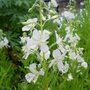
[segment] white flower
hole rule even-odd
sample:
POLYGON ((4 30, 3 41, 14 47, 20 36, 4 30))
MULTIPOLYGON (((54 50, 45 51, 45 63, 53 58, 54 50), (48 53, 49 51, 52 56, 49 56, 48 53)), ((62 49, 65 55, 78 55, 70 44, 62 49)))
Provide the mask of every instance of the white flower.
POLYGON ((36 63, 31 64, 29 67, 26 67, 32 72, 27 74, 26 73, 25 77, 28 83, 29 81, 29 83, 34 82, 34 84, 37 80, 39 75, 44 76, 44 71, 41 67, 40 71, 37 71, 36 68, 36 63))
POLYGON ((47 39, 48 40, 50 36, 50 32, 46 30, 41 31, 35 30, 33 32, 32 38, 36 43, 39 47, 40 46, 45 43, 46 43, 47 39))
POLYGON ((25 77, 27 81, 27 82, 31 83, 32 80, 35 84, 36 80, 37 82, 38 76, 34 76, 36 75, 32 73, 29 73, 25 75, 25 77))
MULTIPOLYGON (((66 35, 64 39, 64 41, 68 40, 68 43, 70 43, 72 47, 76 47, 77 44, 80 39, 80 38, 75 32, 75 35, 73 35, 70 31, 69 29, 68 31, 66 31, 66 35)), ((70 27, 67 28, 68 30, 69 28, 70 27)))
POLYGON ((57 49, 53 51, 53 57, 58 60, 61 59, 65 58, 63 57, 61 57, 61 52, 57 49))
POLYGON ((73 60, 76 60, 77 56, 75 52, 71 50, 70 52, 69 50, 69 58, 73 60))
POLYGON ((35 29, 33 32, 32 37, 30 38, 21 38, 23 43, 24 42, 26 41, 26 44, 22 47, 22 51, 23 50, 25 55, 24 56, 23 58, 27 59, 29 55, 30 54, 34 52, 32 51, 35 51, 39 49, 40 50, 42 50, 40 52, 45 54, 45 59, 48 59, 50 54, 49 47, 47 45, 47 40, 48 40, 50 36, 50 32, 46 30, 40 31, 39 29, 39 31, 35 29))
POLYGON ((21 43, 25 43, 31 38, 29 37, 20 37, 21 41, 21 43))
POLYGON ((32 18, 34 19, 29 19, 24 23, 26 24, 22 29, 22 31, 27 31, 32 30, 35 26, 37 22, 37 18, 32 18))
POLYGON ((0 41, 0 48, 3 48, 4 46, 4 42, 2 41, 4 40, 0 41))
POLYGON ((52 62, 49 64, 49 68, 50 68, 54 65, 57 65, 59 71, 63 72, 61 73, 66 73, 68 70, 68 65, 67 64, 65 65, 63 64, 63 60, 65 56, 65 54, 61 54, 61 52, 57 49, 53 51, 53 55, 54 59, 50 61, 52 62))
POLYGON ((47 60, 50 56, 50 54, 49 47, 45 44, 41 46, 40 49, 41 50, 40 55, 46 59, 47 60))
POLYGON ((82 57, 81 56, 79 53, 74 51, 70 49, 68 52, 69 52, 69 58, 73 60, 77 60, 77 62, 82 63, 80 62, 84 62, 84 58, 82 57))
POLYGON ((64 47, 63 42, 62 37, 61 39, 55 30, 56 40, 57 45, 58 43, 59 49, 62 53, 66 53, 65 46, 64 47))
POLYGON ((61 17, 55 19, 54 21, 53 19, 53 23, 57 23, 59 26, 60 29, 62 27, 63 17, 59 16, 61 17))
POLYGON ((57 45, 62 44, 62 37, 61 39, 57 33, 57 31, 55 31, 56 39, 56 43, 59 44, 57 45))
POLYGON ((25 59, 27 59, 30 54, 33 53, 33 50, 37 50, 38 48, 35 43, 32 39, 28 38, 27 42, 22 48, 22 52, 23 50, 25 55, 22 57, 25 59))
POLYGON ((53 20, 53 23, 57 23, 61 28, 62 24, 62 21, 60 19, 56 18, 57 19, 53 20))
POLYGON ((86 70, 88 66, 87 62, 82 62, 81 64, 82 68, 83 66, 86 70))
POLYGON ((74 13, 73 13, 69 11, 64 11, 62 14, 62 16, 66 18, 68 20, 75 19, 75 17, 74 13))
POLYGON ((32 63, 34 64, 29 65, 29 67, 26 67, 33 73, 37 73, 36 67, 36 63, 32 63))
POLYGON ((40 49, 42 52, 47 52, 49 49, 48 45, 45 44, 41 46, 40 49))
POLYGON ((84 62, 84 58, 82 57, 78 54, 77 55, 77 61, 80 62, 84 62))
POLYGON ((45 54, 45 58, 46 60, 49 59, 50 55, 50 51, 47 51, 45 54))
POLYGON ((5 37, 3 41, 4 41, 4 46, 7 46, 9 42, 8 41, 6 37, 5 37))
POLYGON ((39 72, 40 75, 44 76, 44 71, 42 67, 39 72))
POLYGON ((71 42, 71 46, 75 47, 80 39, 80 37, 76 34, 78 33, 73 34, 74 27, 71 31, 70 26, 68 26, 64 29, 66 30, 66 35, 64 39, 65 42, 67 39, 70 44, 71 42))
POLYGON ((0 42, 0 48, 7 47, 8 47, 9 40, 8 42, 8 40, 5 36, 0 42))
POLYGON ((73 80, 72 74, 70 72, 68 75, 68 79, 66 80, 70 81, 73 80))
POLYGON ((32 39, 35 43, 35 44, 40 50, 40 54, 43 58, 43 55, 46 60, 49 58, 50 54, 49 48, 46 41, 48 40, 50 36, 50 32, 46 30, 40 31, 34 30, 33 32, 32 39))

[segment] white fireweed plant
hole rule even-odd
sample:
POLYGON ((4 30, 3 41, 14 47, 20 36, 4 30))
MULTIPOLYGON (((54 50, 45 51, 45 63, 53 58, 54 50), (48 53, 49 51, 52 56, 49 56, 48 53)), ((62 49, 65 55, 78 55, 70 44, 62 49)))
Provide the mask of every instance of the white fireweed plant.
MULTIPOLYGON (((55 5, 51 3, 48 4, 48 5, 42 0, 36 0, 34 4, 30 10, 28 11, 30 11, 37 6, 38 6, 39 10, 40 18, 31 18, 24 22, 22 23, 25 25, 22 29, 23 33, 23 37, 22 35, 20 44, 21 43, 23 44, 22 49, 22 50, 24 53, 24 54, 23 58, 27 60, 30 59, 29 55, 34 54, 36 54, 37 58, 37 62, 35 59, 35 61, 33 60, 34 63, 28 63, 29 66, 26 66, 24 67, 30 71, 25 75, 25 78, 28 83, 32 83, 36 84, 37 82, 40 83, 41 84, 43 88, 47 88, 44 90, 48 90, 49 87, 49 90, 51 86, 50 83, 55 81, 51 78, 57 79, 61 79, 59 78, 65 77, 66 82, 67 81, 70 81, 74 79, 75 76, 73 72, 74 72, 81 75, 83 74, 82 72, 83 68, 84 70, 87 69, 88 66, 83 57, 83 48, 77 47, 80 38, 76 32, 77 31, 75 27, 76 17, 75 13, 74 13, 70 11, 64 11, 61 16, 52 8, 55 5), (52 36, 52 32, 46 29, 44 29, 44 25, 50 20, 52 20, 54 25, 54 23, 58 23, 57 28, 59 29, 55 30, 55 36, 54 34, 56 40, 54 43, 54 44, 49 45, 50 37, 52 36), (61 37, 59 33, 58 35, 58 30, 60 29, 63 24, 62 22, 64 19, 66 20, 65 27, 66 25, 65 30, 66 34, 65 37, 61 37), (42 76, 41 79, 43 79, 39 82, 39 77, 42 76), (55 47, 56 49, 51 50, 52 47, 55 47), (45 14, 44 10, 47 10, 46 14, 45 14), (37 28, 38 26, 39 28, 39 29, 37 28), (46 79, 46 78, 50 78, 48 79, 46 79), (48 80, 50 81, 47 81, 48 80), (42 85, 43 84, 45 85, 42 85)), ((59 80, 56 82, 60 84, 59 80)))

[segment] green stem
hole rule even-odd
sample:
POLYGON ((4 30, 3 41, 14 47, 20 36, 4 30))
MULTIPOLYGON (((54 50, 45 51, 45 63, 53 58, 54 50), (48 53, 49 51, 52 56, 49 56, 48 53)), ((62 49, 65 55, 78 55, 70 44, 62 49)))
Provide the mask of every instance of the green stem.
POLYGON ((39 0, 40 4, 40 10, 39 8, 40 18, 40 29, 43 30, 43 26, 42 17, 42 0, 39 0))
POLYGON ((34 8, 37 3, 38 0, 36 0, 32 7, 27 11, 29 12, 34 8))
POLYGON ((49 49, 50 49, 54 46, 58 44, 56 42, 52 44, 49 49))

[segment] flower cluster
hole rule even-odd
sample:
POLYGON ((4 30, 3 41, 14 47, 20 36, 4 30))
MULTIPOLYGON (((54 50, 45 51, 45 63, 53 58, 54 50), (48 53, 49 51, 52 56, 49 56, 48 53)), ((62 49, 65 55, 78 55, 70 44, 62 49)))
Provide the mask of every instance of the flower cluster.
POLYGON ((9 42, 7 38, 3 36, 3 33, 1 29, 0 31, 0 48, 6 47, 10 46, 8 44, 9 42))
POLYGON ((37 18, 32 18, 34 19, 29 19, 25 22, 22 23, 26 25, 22 28, 22 31, 27 31, 32 30, 35 26, 37 22, 37 18))
MULTIPOLYGON (((41 8, 39 9, 41 10, 40 13, 41 16, 40 21, 36 18, 30 19, 23 23, 26 25, 22 28, 22 31, 29 31, 30 33, 31 34, 27 34, 22 37, 21 38, 21 43, 23 43, 22 50, 24 53, 23 59, 27 59, 30 54, 37 53, 40 57, 42 61, 39 60, 39 64, 41 64, 42 66, 42 68, 38 70, 36 62, 32 64, 29 65, 29 67, 27 67, 30 71, 31 72, 25 75, 26 80, 30 83, 33 82, 35 83, 37 80, 39 76, 44 76, 45 72, 45 68, 51 69, 55 68, 56 69, 57 67, 58 72, 63 74, 67 73, 67 79, 68 81, 73 80, 72 72, 70 72, 70 65, 73 61, 76 61, 78 64, 77 73, 82 67, 86 69, 87 69, 88 65, 87 64, 82 56, 83 56, 83 49, 77 47, 78 42, 80 39, 80 38, 76 32, 76 30, 72 23, 76 16, 75 14, 69 11, 66 11, 62 13, 62 17, 59 17, 59 15, 55 13, 51 16, 50 16, 46 19, 47 18, 43 19, 43 16, 44 18, 41 8), (65 30, 66 34, 65 37, 60 37, 56 29, 55 32, 56 42, 55 40, 54 44, 49 45, 48 43, 50 39, 51 32, 49 30, 43 29, 43 25, 49 20, 50 20, 52 19, 55 24, 56 22, 61 26, 62 22, 61 24, 62 19, 65 19, 67 22, 65 30), (39 31, 36 27, 37 23, 40 27, 40 29, 39 31), (56 49, 50 50, 55 45, 56 45, 56 49), (44 63, 45 61, 48 67, 43 66, 44 63), (68 62, 69 59, 72 62, 70 63, 68 62), (61 20, 60 22, 58 21, 61 20)), ((54 10, 53 12, 50 10, 51 14, 52 12, 53 14, 54 10)), ((48 16, 47 14, 46 17, 48 16)), ((59 26, 58 28, 60 29, 59 26)), ((49 10, 50 8, 49 6, 49 10)), ((38 57, 37 58, 38 60, 38 57)))
POLYGON ((30 37, 21 37, 21 42, 24 42, 22 43, 26 42, 24 46, 22 47, 22 51, 23 50, 25 54, 23 58, 27 59, 30 54, 34 52, 32 51, 36 51, 39 50, 40 51, 40 55, 46 59, 46 61, 49 57, 50 53, 49 48, 47 44, 48 43, 47 40, 48 40, 50 36, 50 32, 46 30, 40 31, 42 30, 37 30, 35 29, 32 34, 32 35, 31 39, 30 37))
POLYGON ((34 84, 37 80, 39 75, 43 76, 44 74, 44 70, 41 68, 38 72, 36 69, 36 63, 31 64, 29 67, 26 67, 32 72, 25 75, 26 80, 30 83, 30 82, 34 82, 34 84))
POLYGON ((75 19, 75 17, 74 13, 73 13, 69 11, 64 11, 62 14, 62 16, 68 20, 70 20, 75 19))
POLYGON ((65 31, 66 29, 66 35, 64 41, 68 41, 69 47, 68 45, 68 49, 67 47, 69 58, 73 60, 77 60, 77 61, 82 67, 87 68, 87 63, 85 62, 83 56, 82 58, 83 52, 83 48, 77 48, 78 40, 79 42, 80 38, 77 34, 76 32, 75 34, 75 28, 73 28, 71 29, 69 25, 68 27, 66 27, 65 31), (82 66, 82 63, 86 63, 85 67, 83 64, 82 66))

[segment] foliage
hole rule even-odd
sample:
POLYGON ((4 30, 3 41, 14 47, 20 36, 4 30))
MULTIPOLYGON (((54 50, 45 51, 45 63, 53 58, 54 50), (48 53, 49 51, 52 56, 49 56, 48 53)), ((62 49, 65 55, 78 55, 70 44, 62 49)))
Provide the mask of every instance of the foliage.
POLYGON ((11 62, 12 61, 9 61, 7 56, 6 55, 5 50, 4 52, 1 48, 0 50, 0 89, 2 90, 6 90, 4 89, 9 90, 10 90, 12 86, 11 83, 11 81, 13 77, 14 69, 13 71, 13 66, 11 62))
MULTIPOLYGON (((3 29, 4 32, 7 32, 7 34, 9 37, 8 36, 9 41, 13 42, 14 44, 14 41, 17 41, 17 36, 19 38, 20 33, 21 35, 21 28, 20 30, 21 25, 20 22, 23 21, 29 17, 28 9, 31 7, 32 3, 34 3, 34 0, 0 0, 0 21, 1 19, 0 24, 0 28, 3 29), (11 37, 12 35, 16 37, 12 37, 13 40, 10 39, 10 35, 11 37)), ((11 46, 14 46, 12 44, 11 42, 11 46)), ((15 43, 14 47, 16 45, 15 43)))

